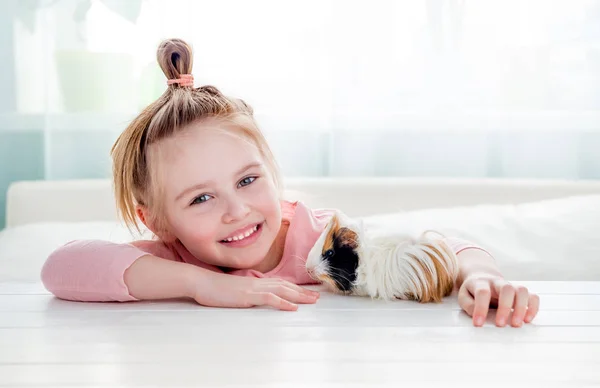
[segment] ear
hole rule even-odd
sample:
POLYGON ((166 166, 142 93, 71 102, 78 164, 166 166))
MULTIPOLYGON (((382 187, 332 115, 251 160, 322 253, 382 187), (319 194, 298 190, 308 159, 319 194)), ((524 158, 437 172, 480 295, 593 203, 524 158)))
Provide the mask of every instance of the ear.
POLYGON ((347 227, 342 227, 337 230, 336 236, 336 242, 339 246, 343 247, 347 247, 355 250, 358 246, 358 234, 354 231, 347 227))
POLYGON ((148 217, 147 216, 148 211, 146 207, 141 205, 136 205, 136 214, 142 223, 149 229, 153 231, 153 228, 150 227, 147 222, 148 217))
POLYGON ((151 222, 152 218, 147 207, 140 205, 136 205, 136 214, 140 220, 146 227, 149 230, 155 235, 159 237, 162 241, 168 242, 176 240, 176 237, 172 235, 172 234, 165 230, 159 230, 158 226, 151 222))

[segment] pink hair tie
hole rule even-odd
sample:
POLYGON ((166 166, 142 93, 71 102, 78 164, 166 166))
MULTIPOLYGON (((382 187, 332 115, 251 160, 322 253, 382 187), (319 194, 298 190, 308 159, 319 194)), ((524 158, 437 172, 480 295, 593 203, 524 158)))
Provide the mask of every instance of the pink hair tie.
POLYGON ((182 86, 188 86, 193 87, 194 85, 194 78, 192 74, 181 74, 179 79, 171 79, 167 80, 167 84, 171 85, 172 84, 179 83, 181 87, 182 86))

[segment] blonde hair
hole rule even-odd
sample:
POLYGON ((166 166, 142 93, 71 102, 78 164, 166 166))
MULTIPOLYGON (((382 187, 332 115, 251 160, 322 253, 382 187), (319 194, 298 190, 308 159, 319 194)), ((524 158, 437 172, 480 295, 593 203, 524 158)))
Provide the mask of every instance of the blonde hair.
MULTIPOLYGON (((153 216, 152 222, 158 228, 164 228, 164 216, 157 174, 151 170, 148 151, 150 146, 179 133, 189 125, 200 120, 214 118, 233 123, 252 144, 256 145, 270 172, 277 188, 281 192, 281 179, 278 166, 265 138, 254 120, 252 108, 242 100, 226 96, 215 87, 209 85, 196 88, 174 83, 168 86, 165 92, 138 115, 119 136, 111 149, 111 156, 113 160, 113 180, 115 199, 120 216, 128 227, 133 226, 140 232, 135 206, 140 205, 147 207, 153 216)), ((180 39, 169 39, 160 43, 157 50, 157 60, 167 79, 174 80, 185 74, 192 74, 193 54, 191 46, 180 39)))

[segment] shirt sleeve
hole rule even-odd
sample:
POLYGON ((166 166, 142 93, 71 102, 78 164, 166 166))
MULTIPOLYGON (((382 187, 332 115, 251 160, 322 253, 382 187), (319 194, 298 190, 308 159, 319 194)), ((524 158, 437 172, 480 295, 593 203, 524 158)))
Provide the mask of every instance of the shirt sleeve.
POLYGON ((490 257, 495 258, 490 252, 478 245, 468 240, 456 237, 445 237, 444 240, 453 251, 456 254, 458 254, 464 250, 469 249, 478 249, 484 252, 490 256, 490 257))
POLYGON ((76 240, 68 243, 52 252, 46 260, 41 271, 41 279, 46 289, 59 298, 68 300, 79 301, 98 302, 117 301, 121 302, 138 300, 129 293, 124 280, 125 271, 139 258, 145 255, 150 254, 166 259, 178 261, 176 254, 159 241, 141 241, 133 243, 117 243, 99 240, 76 240))

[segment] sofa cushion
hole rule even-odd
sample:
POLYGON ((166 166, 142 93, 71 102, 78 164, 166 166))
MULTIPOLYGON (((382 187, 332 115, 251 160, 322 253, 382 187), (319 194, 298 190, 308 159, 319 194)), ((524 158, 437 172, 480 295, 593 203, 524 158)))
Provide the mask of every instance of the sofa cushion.
POLYGON ((378 233, 406 232, 414 235, 428 229, 436 229, 445 235, 465 238, 488 250, 495 257, 500 268, 507 278, 514 280, 600 280, 600 195, 582 195, 510 205, 483 205, 433 209, 393 213, 363 218, 365 226, 378 233))

